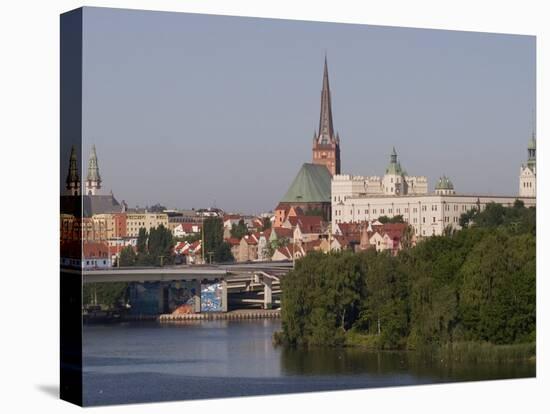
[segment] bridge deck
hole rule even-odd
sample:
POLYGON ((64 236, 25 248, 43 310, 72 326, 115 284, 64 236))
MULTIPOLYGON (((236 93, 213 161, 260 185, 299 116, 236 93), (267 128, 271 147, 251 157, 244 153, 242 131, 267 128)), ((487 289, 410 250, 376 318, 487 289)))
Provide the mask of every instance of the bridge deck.
POLYGON ((168 281, 203 280, 223 280, 243 279, 257 272, 269 273, 274 276, 279 276, 284 274, 290 270, 292 266, 292 262, 253 262, 249 263, 210 265, 198 265, 155 267, 138 267, 116 268, 85 270, 80 271, 76 269, 61 269, 65 273, 82 274, 83 283, 112 282, 145 282, 168 281))

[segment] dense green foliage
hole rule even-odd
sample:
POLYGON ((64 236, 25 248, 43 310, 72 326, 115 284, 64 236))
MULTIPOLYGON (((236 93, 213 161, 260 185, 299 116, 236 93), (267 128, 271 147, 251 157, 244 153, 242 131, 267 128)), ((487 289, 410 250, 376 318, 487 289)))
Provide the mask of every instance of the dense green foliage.
MULTIPOLYGON (((173 263, 174 259, 173 249, 174 243, 171 231, 162 225, 155 228, 151 228, 149 234, 144 227, 139 230, 136 253, 131 246, 126 246, 121 250, 117 265, 121 267, 130 266, 160 266, 173 263)), ((84 285, 83 292, 83 304, 95 304, 102 305, 109 308, 115 307, 125 296, 128 285, 127 283, 120 283, 111 282, 107 283, 94 283, 84 285)))
POLYGON ((137 251, 138 255, 141 254, 146 254, 147 252, 147 245, 148 233, 146 229, 142 227, 142 228, 139 229, 137 243, 137 251))
POLYGON ((146 266, 161 266, 174 263, 174 256, 173 252, 174 242, 172 234, 170 230, 161 224, 155 228, 151 228, 149 232, 144 228, 140 228, 138 235, 137 246, 137 256, 131 265, 146 266))
POLYGON ((390 223, 404 223, 403 215, 397 215, 390 218, 390 217, 383 215, 385 216, 380 216, 378 219, 379 222, 383 224, 390 223))
POLYGON ((93 304, 100 305, 109 309, 121 304, 125 297, 127 291, 128 283, 120 282, 106 282, 100 283, 83 284, 83 304, 88 305, 93 304))
POLYGON ((370 346, 381 349, 418 348, 464 342, 472 343, 513 344, 533 342, 535 338, 536 293, 535 286, 535 211, 518 203, 512 208, 490 205, 482 212, 475 211, 471 214, 470 227, 459 231, 448 231, 442 236, 431 237, 419 242, 417 246, 402 250, 397 256, 371 251, 356 254, 349 252, 334 254, 311 253, 296 263, 296 268, 283 279, 282 315, 283 331, 276 339, 291 345, 343 345, 352 341, 362 341, 370 346))
POLYGON ((248 234, 248 228, 245 223, 243 219, 239 220, 238 224, 232 224, 232 227, 230 231, 231 237, 239 239, 243 238, 244 236, 248 234))
POLYGON ((272 226, 271 220, 270 217, 264 217, 262 220, 262 226, 261 231, 265 231, 271 228, 272 226))
POLYGON ((128 246, 121 250, 119 266, 161 266, 174 263, 174 256, 173 249, 175 242, 171 231, 162 224, 155 228, 151 228, 149 232, 144 228, 140 228, 137 241, 136 250, 135 254, 133 248, 128 246))
POLYGON ((192 243, 201 239, 201 233, 190 233, 185 236, 181 237, 174 237, 174 243, 181 242, 185 242, 192 243))
POLYGON ((209 217, 204 220, 203 226, 204 236, 205 259, 210 263, 213 262, 229 262, 234 260, 231 251, 231 249, 228 243, 224 242, 223 233, 224 232, 222 219, 218 217, 209 217))
POLYGON ((118 266, 123 266, 121 267, 129 266, 133 266, 135 265, 137 260, 137 256, 132 247, 133 246, 126 246, 121 250, 120 255, 118 266))

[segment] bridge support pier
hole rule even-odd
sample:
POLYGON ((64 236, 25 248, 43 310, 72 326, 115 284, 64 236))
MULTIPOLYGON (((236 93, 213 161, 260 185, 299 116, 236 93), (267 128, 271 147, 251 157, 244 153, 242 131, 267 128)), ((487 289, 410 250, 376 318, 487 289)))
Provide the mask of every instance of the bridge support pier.
POLYGON ((272 279, 270 278, 265 277, 263 278, 264 290, 264 309, 271 309, 272 307, 272 279))
POLYGON ((194 279, 196 280, 193 280, 194 288, 195 294, 194 292, 193 301, 193 310, 196 314, 201 312, 201 282, 202 281, 194 279))
POLYGON ((228 310, 228 289, 227 282, 224 278, 221 283, 222 287, 222 312, 227 312, 228 310))
POLYGON ((159 282, 159 291, 158 304, 158 308, 159 314, 162 314, 167 312, 168 302, 167 304, 168 297, 167 299, 168 294, 167 290, 168 288, 167 284, 164 282, 159 282))

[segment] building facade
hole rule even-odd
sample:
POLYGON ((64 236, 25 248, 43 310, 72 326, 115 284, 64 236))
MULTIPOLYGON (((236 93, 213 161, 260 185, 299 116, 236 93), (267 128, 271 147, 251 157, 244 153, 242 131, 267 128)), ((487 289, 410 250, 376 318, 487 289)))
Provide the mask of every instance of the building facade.
POLYGON ((517 199, 521 200, 527 208, 536 206, 535 180, 536 175, 534 135, 528 146, 528 163, 521 168, 519 197, 513 196, 505 196, 457 194, 451 180, 446 176, 440 177, 433 193, 429 193, 427 178, 423 176, 409 176, 399 163, 395 149, 391 152, 390 163, 382 178, 344 175, 337 175, 333 177, 331 184, 332 224, 333 230, 339 223, 355 223, 375 221, 383 216, 391 217, 402 216, 404 221, 412 226, 415 236, 422 237, 442 234, 445 228, 460 229, 460 215, 474 209, 482 212, 488 203, 496 203, 506 206, 513 206, 517 199))
POLYGON ((513 206, 517 199, 523 201, 526 207, 535 207, 536 199, 532 197, 465 195, 441 195, 436 193, 423 195, 354 197, 350 197, 344 201, 335 204, 333 208, 333 215, 332 226, 341 223, 351 223, 375 220, 382 216, 393 217, 399 215, 403 216, 403 220, 413 227, 415 235, 423 237, 424 236, 441 235, 447 225, 456 230, 460 228, 459 221, 461 215, 472 209, 483 211, 488 203, 498 203, 504 206, 513 206))
POLYGON ((127 237, 138 237, 140 228, 145 228, 148 232, 151 228, 155 228, 161 225, 168 229, 168 215, 164 213, 140 212, 127 212, 126 215, 126 227, 127 237))

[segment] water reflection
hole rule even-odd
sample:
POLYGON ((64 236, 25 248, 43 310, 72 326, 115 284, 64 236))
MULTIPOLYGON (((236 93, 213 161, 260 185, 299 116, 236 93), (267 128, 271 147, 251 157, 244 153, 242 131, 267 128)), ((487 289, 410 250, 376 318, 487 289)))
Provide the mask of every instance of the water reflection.
POLYGON ((403 352, 368 352, 358 348, 336 349, 315 348, 307 350, 287 349, 271 345, 273 332, 280 329, 280 320, 215 321, 189 321, 165 324, 151 322, 85 326, 83 333, 83 346, 84 400, 86 405, 206 398, 365 388, 472 380, 531 377, 535 375, 535 363, 482 364, 438 362, 419 354, 403 352))
POLYGON ((535 375, 535 364, 531 362, 511 363, 477 363, 442 361, 437 361, 427 355, 415 352, 392 352, 388 351, 376 352, 366 351, 360 348, 348 348, 334 349, 315 348, 311 349, 283 349, 281 353, 281 364, 284 374, 289 375, 358 375, 365 374, 377 376, 385 375, 412 375, 420 379, 439 381, 483 380, 494 379, 531 377, 535 375))

